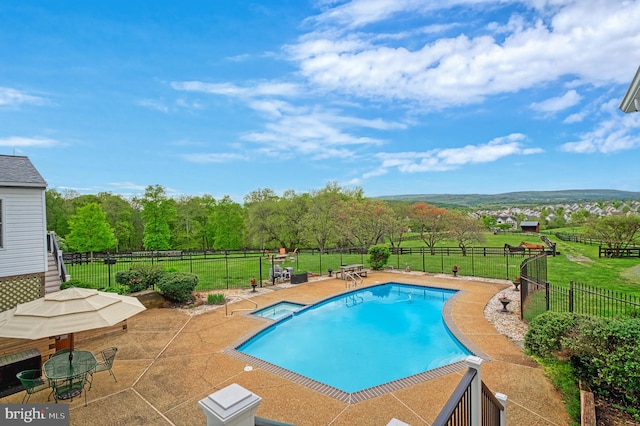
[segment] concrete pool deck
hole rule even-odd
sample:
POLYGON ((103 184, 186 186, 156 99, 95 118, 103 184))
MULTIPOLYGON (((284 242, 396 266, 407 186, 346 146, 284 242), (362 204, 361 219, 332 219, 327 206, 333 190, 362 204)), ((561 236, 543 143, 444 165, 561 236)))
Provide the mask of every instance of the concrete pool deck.
MULTIPOLYGON (((238 311, 231 316, 226 316, 224 306, 198 315, 189 315, 177 309, 150 309, 128 320, 128 332, 118 336, 93 339, 79 344, 82 349, 96 351, 115 345, 119 350, 113 369, 118 379, 116 384, 108 373, 96 374, 92 390, 87 393, 88 406, 84 408, 82 396, 70 403, 71 425, 205 425, 206 419, 197 403, 200 399, 233 383, 239 384, 263 398, 256 415, 282 422, 301 425, 386 425, 393 417, 412 425, 430 425, 438 414, 464 374, 464 369, 446 374, 355 403, 344 402, 256 366, 250 371, 244 371, 248 363, 224 353, 230 346, 267 325, 269 321, 247 315, 245 311, 238 311)), ((374 272, 364 282, 364 286, 394 281, 398 282, 463 290, 451 305, 449 315, 460 332, 492 360, 482 363, 482 379, 493 393, 499 392, 507 395, 507 420, 510 425, 571 425, 561 397, 536 363, 524 355, 520 347, 498 332, 484 317, 483 312, 486 302, 499 291, 509 288, 510 282, 490 283, 468 279, 436 277, 415 273, 406 274, 374 272)), ((251 296, 250 289, 243 296, 252 298, 261 308, 282 300, 310 304, 345 291, 345 282, 338 279, 324 279, 251 296)), ((229 305, 230 310, 254 308, 251 302, 242 301, 229 305)), ((20 403, 23 392, 0 399, 0 403, 20 403)), ((31 396, 31 403, 45 403, 48 391, 31 396)))

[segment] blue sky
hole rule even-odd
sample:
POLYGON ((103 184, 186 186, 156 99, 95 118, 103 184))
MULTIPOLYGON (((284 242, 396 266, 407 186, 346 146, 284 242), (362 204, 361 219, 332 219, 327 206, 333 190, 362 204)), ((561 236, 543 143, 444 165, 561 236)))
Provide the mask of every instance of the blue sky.
POLYGON ((147 185, 162 184, 170 195, 228 195, 237 201, 258 188, 310 192, 333 182, 345 187, 361 186, 367 196, 406 194, 477 193, 490 194, 525 190, 610 189, 640 191, 640 113, 626 114, 617 109, 640 63, 640 1, 594 0, 421 0, 137 1, 58 1, 0 2, 0 154, 27 155, 53 189, 86 193, 142 194, 147 185))

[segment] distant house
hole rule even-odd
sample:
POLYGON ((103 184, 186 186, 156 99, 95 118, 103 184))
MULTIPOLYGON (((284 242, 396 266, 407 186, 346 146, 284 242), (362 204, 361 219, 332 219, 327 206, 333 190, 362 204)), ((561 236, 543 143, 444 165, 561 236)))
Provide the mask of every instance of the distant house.
POLYGON ((511 226, 511 228, 516 228, 517 226, 517 220, 514 216, 508 215, 498 215, 500 216, 496 216, 496 223, 499 225, 505 224, 511 226))
POLYGON ((527 232, 538 233, 539 231, 539 222, 537 221, 522 221, 520 224, 520 228, 522 232, 527 232))
MULTIPOLYGON (((21 303, 39 298, 45 293, 46 274, 49 269, 49 259, 47 245, 45 192, 47 184, 28 158, 23 156, 0 155, 0 312, 9 309, 21 303)), ((52 291, 59 290, 60 280, 56 273, 51 284, 52 291)))

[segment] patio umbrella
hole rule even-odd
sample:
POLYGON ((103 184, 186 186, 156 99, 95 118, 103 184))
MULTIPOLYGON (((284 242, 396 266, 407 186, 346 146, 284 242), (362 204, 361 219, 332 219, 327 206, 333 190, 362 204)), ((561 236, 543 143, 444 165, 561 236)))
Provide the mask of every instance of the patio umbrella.
POLYGON ((61 291, 48 294, 43 298, 20 304, 14 308, 0 313, 0 337, 28 339, 34 340, 64 334, 70 334, 70 351, 69 355, 70 363, 73 358, 74 341, 73 333, 93 329, 112 326, 146 309, 136 298, 90 289, 72 287, 61 291))

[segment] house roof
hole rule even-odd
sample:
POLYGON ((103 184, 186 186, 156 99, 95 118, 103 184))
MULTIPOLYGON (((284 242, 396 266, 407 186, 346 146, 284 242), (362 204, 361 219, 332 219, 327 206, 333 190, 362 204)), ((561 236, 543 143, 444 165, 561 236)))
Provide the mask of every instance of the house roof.
POLYGON ((522 221, 520 224, 521 228, 523 226, 538 226, 538 222, 536 221, 522 221))
POLYGON ((47 184, 28 158, 24 156, 20 156, 0 155, 0 186, 9 187, 23 187, 46 188, 47 184))

